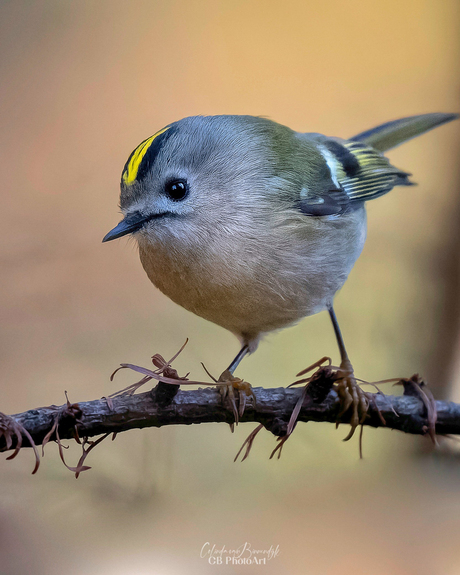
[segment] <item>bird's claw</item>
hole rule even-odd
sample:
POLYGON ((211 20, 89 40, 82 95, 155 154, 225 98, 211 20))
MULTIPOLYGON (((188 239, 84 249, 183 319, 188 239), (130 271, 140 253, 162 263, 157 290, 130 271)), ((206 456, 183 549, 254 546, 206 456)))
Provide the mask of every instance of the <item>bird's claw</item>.
POLYGON ((351 408, 351 414, 350 421, 351 429, 344 441, 351 439, 357 427, 363 424, 368 415, 369 407, 369 398, 367 393, 363 391, 356 381, 354 374, 353 368, 349 360, 344 360, 341 364, 337 374, 339 378, 336 383, 339 397, 341 401, 341 409, 337 417, 337 427, 340 422, 341 417, 351 408))
POLYGON ((239 378, 232 375, 229 370, 225 370, 218 379, 217 383, 219 387, 223 402, 223 404, 228 397, 235 419, 235 423, 238 424, 239 418, 243 415, 249 398, 251 398, 254 406, 255 405, 256 399, 252 389, 251 384, 239 378))

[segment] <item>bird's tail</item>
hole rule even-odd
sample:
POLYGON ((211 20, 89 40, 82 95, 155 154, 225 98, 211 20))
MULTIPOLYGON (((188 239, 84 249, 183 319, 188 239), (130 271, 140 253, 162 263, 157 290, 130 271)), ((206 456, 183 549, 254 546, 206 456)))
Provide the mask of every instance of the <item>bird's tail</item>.
POLYGON ((424 133, 436 127, 453 120, 459 118, 459 114, 437 113, 426 114, 408 117, 386 123, 361 133, 349 139, 361 142, 381 152, 391 149, 408 140, 424 133))

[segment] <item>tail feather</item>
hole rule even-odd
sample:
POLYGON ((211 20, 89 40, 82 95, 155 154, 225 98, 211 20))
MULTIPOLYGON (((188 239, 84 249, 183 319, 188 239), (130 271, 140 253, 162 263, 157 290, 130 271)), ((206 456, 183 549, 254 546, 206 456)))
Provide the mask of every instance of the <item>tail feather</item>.
POLYGON ((386 123, 361 133, 349 139, 361 142, 381 152, 391 149, 408 140, 424 133, 436 127, 460 117, 458 114, 438 113, 433 113, 404 118, 386 123))

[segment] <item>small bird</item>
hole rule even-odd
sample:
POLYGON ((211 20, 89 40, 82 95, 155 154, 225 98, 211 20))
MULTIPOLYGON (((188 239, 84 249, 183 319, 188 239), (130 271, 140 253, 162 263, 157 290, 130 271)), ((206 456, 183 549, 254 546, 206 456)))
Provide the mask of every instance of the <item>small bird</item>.
POLYGON ((189 117, 170 124, 142 142, 130 155, 122 171, 120 203, 123 220, 103 238, 104 243, 131 233, 137 241, 142 264, 151 282, 172 300, 186 309, 231 331, 241 342, 241 350, 219 379, 238 389, 232 374, 244 356, 255 351, 263 334, 294 324, 305 317, 327 310, 331 318, 341 354, 341 379, 338 386, 343 405, 342 414, 352 406, 350 438, 367 413, 368 399, 356 382, 333 308, 333 297, 343 285, 362 250, 366 239, 366 202, 388 193, 394 186, 412 186, 408 173, 391 165, 384 152, 435 127, 457 118, 456 114, 435 113, 409 117, 386 123, 346 140, 314 133, 301 133, 263 117, 230 115, 189 117))

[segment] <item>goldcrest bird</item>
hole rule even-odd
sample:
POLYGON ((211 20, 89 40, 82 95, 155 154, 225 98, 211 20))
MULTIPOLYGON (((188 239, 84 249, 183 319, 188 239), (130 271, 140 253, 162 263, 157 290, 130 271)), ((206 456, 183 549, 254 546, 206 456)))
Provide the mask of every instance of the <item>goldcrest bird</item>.
POLYGON ((410 186, 409 174, 391 165, 382 153, 405 141, 458 117, 454 114, 435 113, 410 117, 386 123, 347 140, 314 133, 299 133, 266 118, 234 115, 188 117, 170 124, 144 141, 132 152, 122 171, 120 205, 124 219, 103 238, 104 243, 131 233, 137 241, 142 264, 151 282, 175 302, 190 311, 231 331, 240 340, 242 348, 227 370, 231 375, 244 356, 253 352, 264 334, 293 324, 304 317, 327 309, 331 317, 341 354, 343 412, 352 406, 352 433, 367 412, 367 398, 356 384, 333 308, 334 296, 344 283, 363 248, 366 237, 366 202, 386 194, 395 186, 410 186))

